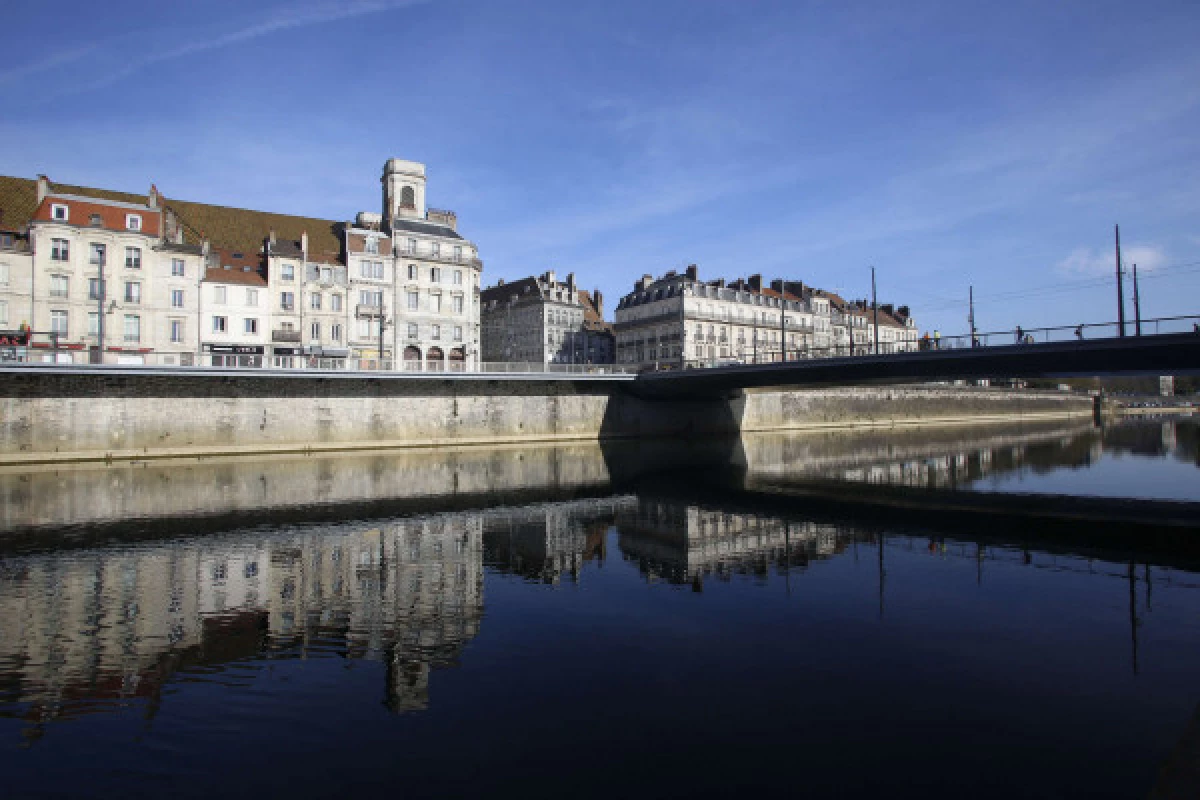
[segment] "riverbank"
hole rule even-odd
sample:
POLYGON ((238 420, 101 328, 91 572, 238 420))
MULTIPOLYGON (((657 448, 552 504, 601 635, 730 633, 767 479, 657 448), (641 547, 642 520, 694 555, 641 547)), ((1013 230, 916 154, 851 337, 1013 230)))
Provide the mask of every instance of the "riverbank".
POLYGON ((649 401, 630 394, 627 380, 567 377, 535 380, 525 376, 470 379, 455 375, 438 378, 180 373, 33 373, 8 374, 0 392, 0 466, 271 454, 299 454, 613 440, 627 438, 714 436, 756 432, 978 424, 1011 421, 1090 419, 1094 411, 1091 397, 1053 392, 937 386, 749 390, 724 398, 649 401))

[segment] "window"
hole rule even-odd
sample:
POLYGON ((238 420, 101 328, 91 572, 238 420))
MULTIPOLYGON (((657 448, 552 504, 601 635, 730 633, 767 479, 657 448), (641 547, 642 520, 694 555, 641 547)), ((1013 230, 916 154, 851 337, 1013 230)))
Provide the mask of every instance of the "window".
POLYGON ((258 290, 248 288, 246 291, 246 305, 252 307, 258 307, 258 290))
POLYGON ((106 247, 102 244, 93 243, 89 245, 89 263, 98 266, 104 266, 106 263, 106 247))
POLYGON ((364 252, 371 254, 376 254, 379 252, 378 239, 369 236, 365 241, 364 246, 364 252))
POLYGON ((141 284, 137 282, 125 282, 124 302, 131 304, 139 304, 141 295, 141 284))
POLYGON ((310 328, 310 339, 313 341, 319 341, 320 337, 320 322, 312 322, 310 328))
POLYGON ((453 296, 453 309, 454 313, 459 314, 463 313, 464 307, 464 298, 460 295, 453 296))
POLYGON ((360 276, 365 279, 383 280, 384 276, 384 264, 380 261, 364 261, 360 262, 360 276))
POLYGON ((103 221, 101 215, 97 213, 94 213, 89 216, 89 225, 96 227, 103 227, 103 221))
POLYGON ((463 281, 463 274, 461 270, 455 270, 453 273, 453 281, 454 285, 462 285, 463 281))
POLYGON ((294 265, 290 264, 283 264, 281 267, 281 280, 288 281, 294 281, 294 265))
POLYGON ((331 294, 330 311, 339 312, 343 310, 343 299, 341 294, 331 294))
POLYGON ((382 303, 383 291, 373 291, 361 290, 359 296, 359 304, 370 307, 381 307, 382 303))
POLYGON ((419 306, 419 295, 416 291, 407 293, 407 305, 409 310, 418 310, 419 306))
POLYGON ((454 262, 462 262, 462 246, 454 246, 453 251, 454 262))
POLYGON ((340 342, 342 339, 342 325, 338 324, 332 324, 330 331, 330 338, 332 342, 340 342))
POLYGON ((8 300, 0 300, 0 326, 8 327, 9 322, 8 321, 8 300))
POLYGON ((286 331, 294 331, 294 323, 290 322, 280 322, 280 329, 286 331))
POLYGON ((50 278, 50 298, 66 298, 68 295, 68 277, 61 275, 52 275, 50 278))
POLYGON ((410 255, 415 255, 417 251, 417 240, 414 238, 409 238, 407 241, 406 253, 410 255))
POLYGON ((462 326, 455 326, 453 332, 455 341, 463 341, 463 330, 462 326))
POLYGON ((171 276, 184 277, 185 275, 185 262, 183 259, 173 258, 171 262, 171 276))
POLYGON ((419 328, 418 324, 414 323, 408 323, 408 338, 415 339, 419 337, 419 328))
POLYGON ((142 231, 142 219, 140 215, 132 214, 126 214, 126 228, 131 231, 142 231))
POLYGON ((102 289, 101 282, 99 279, 93 278, 88 280, 88 300, 97 300, 101 299, 102 289))
POLYGON ((215 304, 226 304, 226 287, 222 286, 213 286, 213 299, 215 304))
POLYGON ((247 334, 258 334, 258 320, 255 318, 248 318, 244 320, 244 332, 247 334))
POLYGON ((431 294, 430 299, 430 310, 436 312, 441 312, 442 308, 441 302, 442 298, 441 294, 431 294))
POLYGON ((225 333, 227 330, 227 318, 223 316, 214 316, 212 319, 212 329, 214 333, 225 333))
POLYGON ((184 308, 184 290, 171 290, 171 307, 176 308, 184 308))
POLYGON ((313 293, 310 297, 310 308, 313 310, 321 310, 322 304, 322 295, 319 293, 313 293))
POLYGON ((331 284, 333 281, 333 272, 332 268, 326 267, 322 267, 318 269, 319 281, 324 284, 331 284))
POLYGON ((418 267, 414 264, 409 264, 407 267, 407 274, 408 280, 414 280, 414 281, 418 279, 418 267))
POLYGON ((371 334, 371 318, 359 318, 357 321, 357 334, 359 338, 369 338, 371 334))
POLYGON ((10 282, 10 276, 9 265, 5 264, 0 264, 0 287, 7 287, 10 282))
POLYGON ((170 342, 174 343, 180 343, 183 341, 184 321, 179 319, 171 319, 169 322, 170 342))
POLYGON ((125 268, 141 269, 141 249, 136 247, 125 247, 125 268))
POLYGON ((98 312, 88 312, 88 325, 87 332, 89 336, 98 336, 99 327, 98 320, 98 312))
POLYGON ((434 241, 431 245, 431 252, 434 257, 440 257, 440 243, 434 241))
POLYGON ((140 317, 136 315, 124 315, 124 341, 128 343, 135 343, 140 341, 140 317))
POLYGON ((51 241, 51 259, 58 261, 69 261, 69 244, 68 240, 60 238, 53 238, 51 241))
POLYGON ((441 326, 436 324, 431 326, 431 339, 436 340, 440 340, 441 334, 441 326))
POLYGON ((433 283, 440 283, 442 278, 442 270, 436 267, 432 267, 430 271, 430 278, 433 283))
POLYGON ((68 206, 61 204, 52 204, 51 208, 52 214, 52 218, 57 221, 67 221, 69 218, 68 206))
POLYGON ((281 310, 290 311, 294 309, 294 292, 281 292, 280 297, 281 310))
POLYGON ((415 208, 415 193, 412 187, 408 186, 403 186, 401 192, 400 204, 402 208, 412 209, 415 208))

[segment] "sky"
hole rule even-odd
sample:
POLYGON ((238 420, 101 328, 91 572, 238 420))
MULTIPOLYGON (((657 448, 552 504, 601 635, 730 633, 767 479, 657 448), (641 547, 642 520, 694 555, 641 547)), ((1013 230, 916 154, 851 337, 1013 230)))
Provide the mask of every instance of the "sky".
POLYGON ((480 247, 486 285, 552 270, 604 291, 607 316, 639 276, 697 264, 703 279, 763 274, 867 298, 874 266, 880 301, 910 305, 920 329, 949 335, 967 330, 967 293, 973 288, 980 331, 1115 320, 1114 224, 1120 223, 1125 262, 1138 264, 1144 318, 1200 313, 1200 6, 1184 2, 824 2, 389 0, 164 3, 7 0, 6 45, 0 53, 0 173, 137 192, 155 183, 168 197, 333 219, 381 209, 379 178, 385 160, 394 156, 427 164, 429 205, 456 210, 461 233, 480 247))

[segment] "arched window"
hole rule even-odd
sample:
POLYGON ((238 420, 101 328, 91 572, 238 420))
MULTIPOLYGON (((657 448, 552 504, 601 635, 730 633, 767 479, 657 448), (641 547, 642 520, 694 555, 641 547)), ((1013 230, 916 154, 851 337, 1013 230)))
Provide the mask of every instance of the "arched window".
POLYGON ((404 186, 401 191, 400 204, 402 208, 415 208, 415 193, 412 187, 408 186, 404 186))

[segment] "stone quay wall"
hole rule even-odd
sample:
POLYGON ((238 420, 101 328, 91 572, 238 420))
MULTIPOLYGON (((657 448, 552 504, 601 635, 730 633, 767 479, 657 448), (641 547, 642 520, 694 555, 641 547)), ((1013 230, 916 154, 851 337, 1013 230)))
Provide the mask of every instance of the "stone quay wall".
POLYGON ((1091 398, 1074 395, 935 386, 925 387, 750 391, 731 398, 665 402, 639 399, 629 392, 629 381, 587 379, 350 377, 184 372, 27 371, 6 371, 0 383, 0 465, 258 453, 306 453, 354 450, 590 440, 626 437, 715 435, 754 431, 944 423, 992 422, 1003 419, 1067 418, 1092 414, 1091 398))

